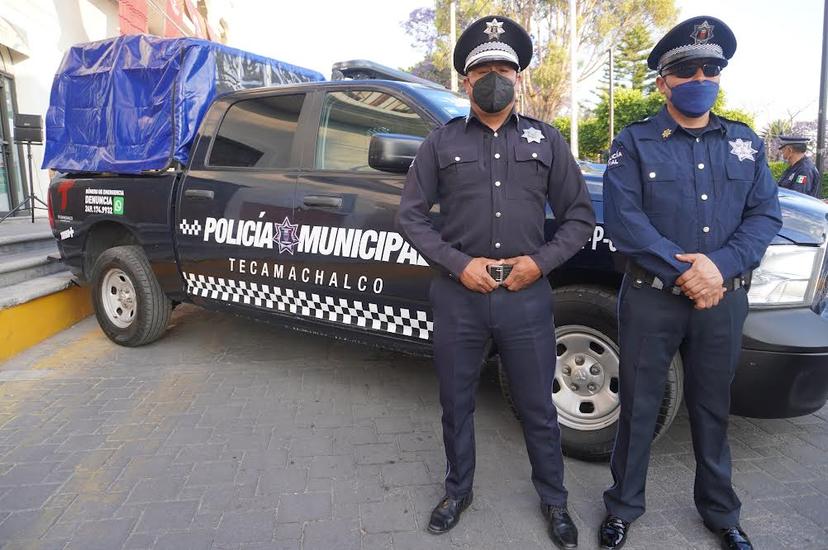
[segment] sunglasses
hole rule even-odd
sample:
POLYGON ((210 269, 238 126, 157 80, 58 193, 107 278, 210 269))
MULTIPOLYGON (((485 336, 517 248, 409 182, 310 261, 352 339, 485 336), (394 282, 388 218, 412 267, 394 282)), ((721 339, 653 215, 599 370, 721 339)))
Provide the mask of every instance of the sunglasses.
POLYGON ((681 78, 692 78, 697 72, 700 67, 701 67, 705 77, 713 77, 718 76, 721 72, 721 68, 718 64, 712 63, 695 63, 688 62, 684 63, 680 63, 664 71, 662 75, 672 75, 681 78))

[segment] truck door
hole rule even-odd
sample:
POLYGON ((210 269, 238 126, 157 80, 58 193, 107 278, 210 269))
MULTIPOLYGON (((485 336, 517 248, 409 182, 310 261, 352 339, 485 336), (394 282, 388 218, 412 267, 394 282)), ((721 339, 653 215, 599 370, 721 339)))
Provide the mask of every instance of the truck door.
POLYGON ((399 338, 421 342, 430 338, 431 320, 427 300, 432 271, 412 246, 404 240, 395 227, 395 220, 406 175, 378 171, 369 166, 369 144, 374 134, 401 134, 425 138, 433 125, 405 101, 390 91, 348 88, 326 90, 320 102, 319 126, 315 141, 315 156, 305 161, 306 166, 298 180, 297 201, 294 220, 299 230, 297 249, 294 258, 298 271, 297 286, 308 293, 309 314, 321 321, 338 324, 376 336, 399 338))
POLYGON ((305 99, 305 93, 288 93, 283 95, 253 94, 233 103, 226 112, 211 143, 200 159, 195 156, 178 198, 176 213, 176 237, 181 268, 192 300, 200 305, 245 308, 263 316, 288 312, 279 306, 278 296, 284 289, 284 281, 273 281, 278 266, 279 244, 289 229, 285 224, 293 215, 297 173, 302 154, 296 136, 305 99))

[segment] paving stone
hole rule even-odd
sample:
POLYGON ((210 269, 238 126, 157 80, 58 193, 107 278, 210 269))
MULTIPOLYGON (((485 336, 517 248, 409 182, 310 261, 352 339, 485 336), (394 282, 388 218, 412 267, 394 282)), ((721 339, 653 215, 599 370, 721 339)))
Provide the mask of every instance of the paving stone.
POLYGON ((259 542, 266 542, 272 539, 275 526, 275 515, 271 512, 230 512, 223 516, 214 540, 218 543, 228 543, 233 544, 259 542))
POLYGON ((109 550, 120 547, 127 538, 135 523, 135 519, 111 519, 98 521, 84 522, 77 530, 67 546, 67 550, 109 550))
MULTIPOLYGON (((551 547, 537 503, 521 429, 502 400, 492 373, 481 376, 475 419, 478 445, 474 503, 457 528, 446 537, 434 537, 423 531, 431 510, 442 495, 444 468, 437 384, 430 361, 280 330, 247 320, 182 305, 173 312, 175 327, 167 337, 139 350, 120 348, 107 341, 91 318, 10 360, 0 368, 24 370, 46 356, 62 366, 36 380, 0 381, 0 545, 4 548, 96 548, 330 549, 392 550, 442 548, 457 550, 547 549, 551 547), (84 360, 62 361, 62 346, 82 347, 84 360)), ((828 407, 804 418, 765 421, 732 416, 730 430, 735 485, 743 503, 742 522, 759 548, 823 548, 828 520, 828 407)), ((648 512, 637 521, 627 546, 632 550, 672 548, 715 549, 716 541, 702 526, 691 497, 695 464, 687 412, 682 410, 668 433, 654 446, 648 479, 648 512)), ((587 548, 603 515, 602 492, 612 481, 606 464, 564 460, 570 510, 587 548)))
POLYGON ((13 487, 7 490, 0 499, 0 511, 11 511, 32 509, 41 507, 60 486, 60 484, 47 484, 45 485, 36 485, 13 487))
POLYGON ((359 511, 363 529, 368 533, 386 533, 398 531, 410 531, 416 528, 413 507, 406 496, 393 496, 381 502, 372 502, 360 504, 359 511))
POLYGON ((182 501, 156 502, 146 507, 135 529, 138 532, 156 532, 168 530, 184 530, 188 529, 199 506, 199 501, 182 501))
POLYGON ((298 494, 283 494, 280 499, 278 513, 278 522, 285 523, 331 519, 331 495, 328 493, 300 493, 298 494))

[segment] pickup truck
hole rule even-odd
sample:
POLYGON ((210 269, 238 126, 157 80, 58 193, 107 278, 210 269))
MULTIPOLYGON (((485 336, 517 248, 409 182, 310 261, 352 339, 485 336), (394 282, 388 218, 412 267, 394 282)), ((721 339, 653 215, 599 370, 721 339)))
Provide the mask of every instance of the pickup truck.
MULTIPOLYGON (((202 121, 187 164, 167 171, 130 176, 101 173, 61 173, 49 185, 50 219, 63 261, 82 283, 90 285, 97 319, 106 336, 119 345, 140 347, 163 336, 173 306, 183 302, 271 322, 284 327, 421 354, 430 353, 432 324, 427 295, 434 271, 393 225, 406 172, 421 142, 431 129, 469 111, 467 100, 447 90, 415 82, 375 79, 345 79, 238 91, 215 98, 202 121)), ((779 190, 785 223, 753 276, 741 363, 732 388, 732 413, 756 417, 784 417, 808 414, 821 408, 828 398, 828 314, 826 308, 828 205, 800 194, 779 190)), ((599 223, 580 253, 549 277, 557 324, 558 354, 553 396, 559 412, 566 454, 586 459, 605 459, 610 453, 619 414, 616 293, 623 275, 623 261, 603 229, 601 168, 584 164, 584 171, 599 223)), ((683 373, 681 356, 673 358, 656 435, 665 433, 681 405, 683 373)), ((554 214, 548 211, 546 232, 555 232, 554 214)), ((501 376, 504 395, 508 398, 508 381, 501 376)), ((497 367, 496 349, 490 362, 497 367)))

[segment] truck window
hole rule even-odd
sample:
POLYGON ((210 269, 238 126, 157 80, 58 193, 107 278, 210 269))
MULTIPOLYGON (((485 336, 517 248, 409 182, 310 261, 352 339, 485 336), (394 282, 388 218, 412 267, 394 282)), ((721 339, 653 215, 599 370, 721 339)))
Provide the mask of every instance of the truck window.
POLYGON ((232 105, 224 117, 213 143, 209 159, 209 165, 217 167, 243 167, 277 169, 293 168, 290 164, 293 141, 304 98, 304 94, 265 97, 240 101, 232 105))
POLYGON ((426 121, 405 103, 398 98, 383 92, 366 90, 351 90, 326 93, 317 141, 315 168, 322 170, 338 170, 376 172, 368 164, 368 153, 371 136, 378 133, 390 133, 425 137, 431 129, 426 121))

